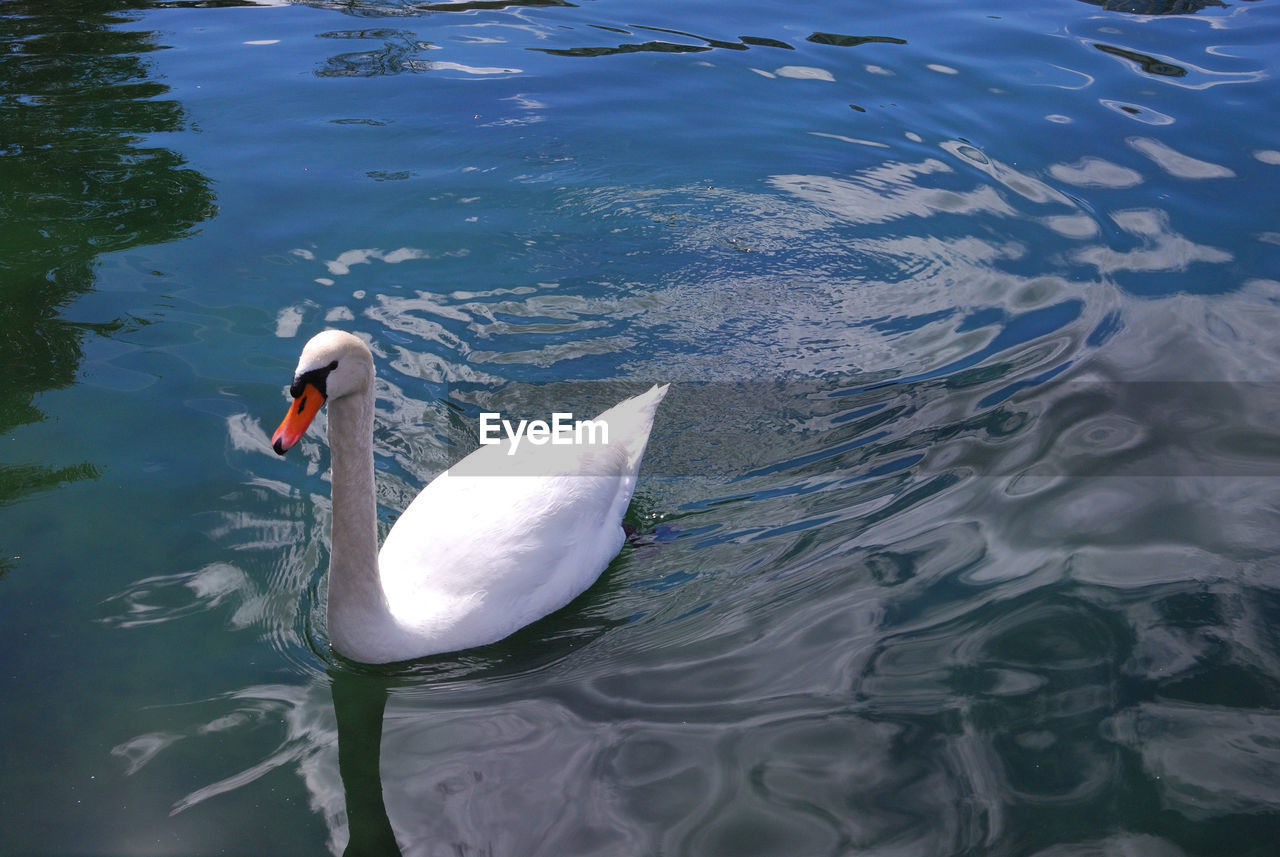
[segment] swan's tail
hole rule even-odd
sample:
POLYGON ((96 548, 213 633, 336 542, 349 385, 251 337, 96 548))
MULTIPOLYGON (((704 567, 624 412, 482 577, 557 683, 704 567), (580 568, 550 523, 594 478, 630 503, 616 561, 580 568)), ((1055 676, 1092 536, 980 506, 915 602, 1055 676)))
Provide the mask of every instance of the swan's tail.
POLYGON ((596 420, 608 422, 610 437, 622 439, 627 460, 627 471, 632 477, 638 472, 649 438, 657 409, 668 391, 670 384, 655 385, 644 393, 621 402, 599 415, 596 420))

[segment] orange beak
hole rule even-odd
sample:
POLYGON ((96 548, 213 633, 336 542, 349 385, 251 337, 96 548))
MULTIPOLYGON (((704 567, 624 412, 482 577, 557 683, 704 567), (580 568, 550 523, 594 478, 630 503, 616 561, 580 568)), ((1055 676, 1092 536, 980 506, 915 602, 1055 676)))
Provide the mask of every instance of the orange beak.
POLYGON ((305 384, 300 394, 295 399, 284 419, 273 435, 272 446, 277 454, 282 455, 298 442, 314 419, 327 398, 313 384, 305 384))

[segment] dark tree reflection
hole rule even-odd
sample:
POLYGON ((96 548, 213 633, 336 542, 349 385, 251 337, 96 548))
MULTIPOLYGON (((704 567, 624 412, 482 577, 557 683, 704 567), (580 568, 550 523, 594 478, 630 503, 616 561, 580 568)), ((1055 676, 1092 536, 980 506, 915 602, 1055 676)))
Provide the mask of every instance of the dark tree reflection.
POLYGON ((1143 15, 1172 15, 1193 14, 1210 7, 1223 7, 1227 5, 1221 0, 1080 0, 1092 5, 1099 6, 1109 11, 1143 15))
MULTIPOLYGON (((168 86, 155 79, 145 55, 160 48, 153 33, 121 29, 133 4, 95 0, 22 0, 0 4, 0 220, 0 361, 6 381, 0 387, 0 434, 44 418, 34 402, 40 392, 71 385, 76 376, 86 335, 112 332, 130 322, 120 318, 97 324, 74 323, 63 318, 64 307, 94 286, 96 260, 100 254, 173 240, 213 214, 215 200, 207 178, 187 166, 179 155, 155 145, 148 135, 181 129, 186 119, 180 103, 164 98, 168 86)), ((0 505, 62 482, 93 476, 92 464, 56 469, 33 464, 0 464, 0 505)))

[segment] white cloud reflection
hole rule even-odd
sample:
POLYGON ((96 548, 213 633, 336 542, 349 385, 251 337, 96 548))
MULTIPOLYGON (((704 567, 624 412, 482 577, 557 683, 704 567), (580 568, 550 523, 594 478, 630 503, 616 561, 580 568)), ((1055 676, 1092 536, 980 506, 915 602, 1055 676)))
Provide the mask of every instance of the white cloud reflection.
POLYGON ((1236 174, 1230 168, 1191 157, 1173 149, 1163 142, 1150 138, 1134 137, 1127 141, 1130 146, 1149 158, 1167 173, 1178 178, 1191 179, 1232 178, 1236 174))

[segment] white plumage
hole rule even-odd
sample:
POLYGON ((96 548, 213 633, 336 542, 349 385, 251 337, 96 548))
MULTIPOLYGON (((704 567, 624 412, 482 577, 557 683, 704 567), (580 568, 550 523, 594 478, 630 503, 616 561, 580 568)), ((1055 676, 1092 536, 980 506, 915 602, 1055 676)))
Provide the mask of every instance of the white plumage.
POLYGON ((293 384, 294 404, 272 440, 281 455, 297 441, 321 405, 327 402, 332 466, 333 525, 328 604, 329 637, 336 651, 356 661, 378 663, 404 660, 491 643, 564 606, 593 583, 624 544, 622 518, 630 501, 657 407, 668 390, 664 384, 618 404, 595 419, 608 425, 608 442, 553 445, 522 442, 510 456, 509 442, 481 447, 427 485, 401 514, 378 553, 372 441, 374 403, 372 354, 360 339, 342 331, 325 331, 306 343, 293 384))

